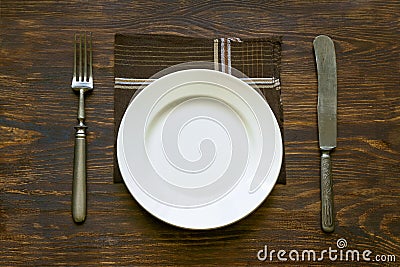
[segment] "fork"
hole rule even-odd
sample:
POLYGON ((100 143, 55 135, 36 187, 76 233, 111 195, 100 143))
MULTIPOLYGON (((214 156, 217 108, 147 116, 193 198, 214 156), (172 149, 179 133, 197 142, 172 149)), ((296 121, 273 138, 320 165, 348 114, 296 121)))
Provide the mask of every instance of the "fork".
POLYGON ((85 221, 86 217, 86 131, 87 127, 85 124, 85 106, 84 108, 85 93, 93 89, 92 58, 92 33, 76 33, 74 37, 74 62, 72 83, 71 87, 75 92, 79 93, 79 103, 77 119, 79 124, 75 126, 76 132, 75 136, 74 159, 73 181, 72 196, 72 212, 73 220, 77 223, 81 223, 85 221))

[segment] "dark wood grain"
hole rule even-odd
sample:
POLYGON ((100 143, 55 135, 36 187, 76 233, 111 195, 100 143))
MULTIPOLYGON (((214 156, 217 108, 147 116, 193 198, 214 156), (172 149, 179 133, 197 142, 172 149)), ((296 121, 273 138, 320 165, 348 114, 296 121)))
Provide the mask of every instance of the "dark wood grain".
MULTIPOLYGON (((126 266, 195 265, 201 266, 266 265, 270 263, 257 261, 257 252, 266 245, 271 249, 295 250, 336 248, 336 239, 346 238, 349 249, 371 250, 374 254, 395 255, 400 261, 400 117, 399 28, 398 17, 400 6, 397 1, 245 1, 175 1, 131 2, 127 1, 16 1, 2 0, 1 4, 0 119, 1 134, 0 219, 0 266, 97 266, 122 265, 126 266), (204 37, 230 35, 241 37, 283 36, 282 93, 284 106, 287 185, 277 185, 266 201, 253 213, 245 219, 228 227, 210 231, 192 231, 177 229, 153 218, 136 203, 122 184, 113 184, 113 39, 116 32, 127 33, 154 33, 204 37), (334 234, 325 234, 320 229, 319 158, 316 117, 317 79, 311 41, 319 34, 329 35, 335 43, 338 71, 338 147, 332 154, 336 219, 336 228, 334 234), (78 97, 70 90, 73 33, 80 30, 93 31, 95 91, 87 97, 88 153, 88 218, 82 226, 73 223, 70 210, 74 130, 78 97)), ((355 262, 333 262, 326 258, 323 262, 284 262, 280 264, 309 265, 335 264, 354 266, 355 262)), ((375 261, 367 265, 381 265, 375 261)), ((275 256, 274 265, 280 263, 275 256)))

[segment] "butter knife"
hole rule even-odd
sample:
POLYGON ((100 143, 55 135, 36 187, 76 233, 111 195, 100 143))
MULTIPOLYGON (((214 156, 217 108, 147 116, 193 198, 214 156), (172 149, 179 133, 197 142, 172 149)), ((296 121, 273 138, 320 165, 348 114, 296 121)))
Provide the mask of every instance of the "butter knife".
POLYGON ((330 38, 324 35, 320 35, 315 38, 313 43, 316 61, 318 77, 318 107, 317 105, 318 121, 319 143, 321 154, 321 225, 324 232, 334 232, 334 213, 333 196, 332 169, 330 152, 336 147, 337 129, 337 83, 336 60, 334 44, 330 38))

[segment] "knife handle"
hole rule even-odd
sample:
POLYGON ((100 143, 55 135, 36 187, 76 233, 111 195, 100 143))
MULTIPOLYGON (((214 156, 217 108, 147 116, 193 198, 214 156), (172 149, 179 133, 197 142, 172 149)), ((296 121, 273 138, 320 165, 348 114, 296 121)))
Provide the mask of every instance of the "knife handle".
POLYGON ((78 126, 74 127, 76 128, 74 155, 73 184, 72 193, 72 212, 73 218, 76 223, 81 223, 85 221, 86 215, 86 127, 83 123, 83 121, 81 121, 78 126))
POLYGON ((332 177, 331 168, 332 170, 331 162, 330 151, 322 151, 321 158, 321 215, 322 227, 323 231, 329 233, 334 231, 334 223, 333 202, 333 192, 332 177))

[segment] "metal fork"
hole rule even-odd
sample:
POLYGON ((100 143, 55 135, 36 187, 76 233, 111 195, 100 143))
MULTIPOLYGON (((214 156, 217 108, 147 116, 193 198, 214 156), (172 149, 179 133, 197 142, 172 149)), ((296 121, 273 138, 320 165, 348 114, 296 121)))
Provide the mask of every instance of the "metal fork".
POLYGON ((85 109, 84 105, 85 93, 93 89, 92 58, 92 33, 76 33, 74 37, 74 62, 72 84, 71 86, 74 91, 79 93, 79 103, 77 119, 79 124, 75 126, 76 132, 75 137, 74 160, 73 182, 72 195, 72 215, 75 222, 80 223, 84 222, 86 218, 86 131, 87 127, 85 124, 85 109))

